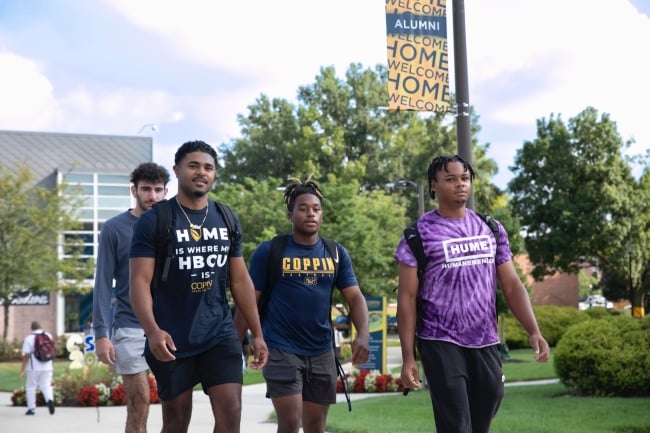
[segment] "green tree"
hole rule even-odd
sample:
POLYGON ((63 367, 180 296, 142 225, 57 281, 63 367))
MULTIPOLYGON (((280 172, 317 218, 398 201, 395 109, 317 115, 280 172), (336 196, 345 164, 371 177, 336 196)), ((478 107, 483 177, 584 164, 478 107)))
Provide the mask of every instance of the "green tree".
POLYGON ((543 119, 537 121, 537 139, 525 143, 517 153, 512 168, 514 177, 508 185, 512 198, 511 204, 514 214, 519 217, 525 232, 525 245, 534 266, 533 275, 537 280, 556 271, 577 273, 582 259, 597 260, 601 268, 624 275, 628 269, 629 249, 633 251, 635 262, 633 269, 634 290, 640 290, 639 280, 647 245, 640 237, 644 222, 635 196, 639 191, 629 165, 621 153, 630 143, 624 143, 617 131, 616 125, 607 114, 600 115, 594 108, 589 107, 564 124, 560 118, 552 115, 549 120, 543 119))
MULTIPOLYGON (((429 199, 427 169, 434 155, 457 153, 454 116, 449 113, 427 113, 388 110, 387 71, 383 65, 365 69, 359 64, 351 64, 343 79, 337 77, 333 67, 322 67, 314 83, 298 88, 296 104, 262 95, 248 109, 248 114, 238 116, 242 136, 218 147, 224 165, 217 173, 216 194, 240 213, 245 232, 244 255, 248 257, 257 242, 290 230, 282 204, 282 194, 275 189, 283 185, 288 175, 304 179, 311 175, 323 189, 326 197, 323 234, 343 243, 351 253, 362 288, 366 293, 392 295, 396 282, 396 268, 392 257, 403 228, 418 217, 418 185, 422 191, 426 211, 435 206, 429 199), (386 188, 401 179, 416 187, 386 188)), ((498 208, 508 230, 518 222, 510 216, 504 195, 489 180, 496 172, 496 164, 486 156, 488 145, 480 145, 473 137, 473 164, 479 176, 475 184, 477 209, 490 214, 498 208)), ((472 130, 475 136, 480 129, 477 116, 472 113, 472 130)))
POLYGON ((4 322, 3 341, 7 338, 11 300, 28 290, 45 291, 63 290, 67 294, 83 288, 83 280, 93 274, 93 262, 80 260, 81 244, 69 240, 64 246, 60 244, 63 231, 74 227, 76 221, 74 211, 80 200, 64 192, 69 192, 66 185, 62 183, 51 190, 35 184, 32 173, 24 166, 11 171, 0 165, 0 300, 4 308, 4 322), (64 260, 59 258, 59 246, 70 257, 64 260))
MULTIPOLYGON (((298 88, 296 105, 281 98, 270 99, 262 94, 254 104, 248 107, 249 114, 238 116, 242 136, 220 146, 224 164, 218 175, 218 183, 237 182, 247 177, 258 180, 265 180, 271 177, 282 179, 289 175, 306 176, 312 173, 321 178, 331 174, 344 181, 356 181, 367 188, 384 187, 385 183, 401 179, 426 182, 426 169, 433 156, 443 153, 456 153, 454 118, 450 113, 422 113, 410 111, 390 111, 386 109, 388 99, 386 66, 378 65, 374 69, 364 69, 358 64, 351 64, 343 80, 337 77, 334 67, 322 67, 315 83, 298 88)), ((485 157, 485 148, 475 143, 475 155, 487 180, 496 172, 496 166, 485 157)), ((478 132, 477 118, 473 115, 473 131, 478 132)))
MULTIPOLYGON (((359 185, 355 183, 341 182, 332 175, 323 180, 314 179, 324 192, 323 220, 321 234, 343 244, 350 254, 362 290, 368 295, 391 295, 396 285, 396 267, 393 257, 394 250, 401 235, 400 228, 405 225, 404 209, 393 202, 391 197, 378 190, 359 192, 359 185)), ((243 183, 223 185, 213 192, 213 197, 233 207, 241 222, 243 233, 243 254, 249 260, 254 250, 260 242, 271 239, 275 235, 288 233, 292 230, 288 218, 282 189, 286 181, 272 178, 266 183, 247 178, 243 183)))

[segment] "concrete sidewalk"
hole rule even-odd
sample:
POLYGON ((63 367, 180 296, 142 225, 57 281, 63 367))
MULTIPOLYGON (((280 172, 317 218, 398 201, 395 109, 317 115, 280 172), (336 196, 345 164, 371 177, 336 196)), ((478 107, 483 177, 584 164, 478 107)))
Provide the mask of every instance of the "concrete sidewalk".
MULTIPOLYGON (((38 407, 34 416, 25 416, 26 407, 11 407, 11 393, 0 393, 0 418, 3 432, 10 433, 65 433, 69 433, 76 429, 98 433, 124 431, 124 425, 126 418, 126 406, 89 408, 85 407, 57 407, 54 415, 49 414, 46 407, 38 407)), ((273 409, 271 402, 265 398, 265 384, 243 386, 242 397, 242 412, 241 433, 249 432, 270 433, 276 431, 276 425, 265 422, 273 409)), ((193 412, 189 432, 209 432, 213 430, 214 422, 208 398, 200 391, 195 391, 193 401, 193 412)), ((148 431, 153 432, 160 431, 162 426, 161 404, 150 405, 150 414, 148 420, 148 431)))
MULTIPOLYGON (((0 391, 0 428, 3 433, 68 433, 92 431, 94 433, 112 433, 124 431, 124 425, 126 418, 126 406, 89 408, 87 407, 57 407, 54 415, 49 415, 46 407, 38 407, 34 416, 25 416, 26 407, 14 407, 11 403, 11 393, 0 391)), ((277 429, 276 423, 267 421, 274 410, 271 401, 265 397, 266 383, 244 386, 242 390, 242 402, 241 433, 275 433, 277 429)), ((188 433, 211 432, 214 426, 214 421, 208 398, 202 391, 194 391, 193 411, 188 433)), ((161 404, 151 405, 148 421, 148 432, 160 432, 162 425, 161 404)), ((401 364, 401 353, 399 347, 387 347, 387 366, 389 370, 401 364)), ((353 400, 388 395, 381 393, 353 393, 349 396, 353 400)), ((559 381, 556 379, 519 383, 506 383, 507 386, 553 383, 559 381)), ((337 404, 346 405, 345 395, 337 394, 337 404)), ((344 369, 349 372, 351 365, 345 364, 344 369)))
MULTIPOLYGON (((46 407, 38 407, 34 416, 25 416, 26 407, 14 407, 11 403, 11 393, 0 391, 0 428, 3 433, 69 433, 91 431, 95 433, 112 433, 124 431, 124 425, 126 418, 126 406, 111 407, 105 406, 95 408, 83 407, 57 407, 54 415, 50 415, 46 407)), ((267 421, 274 410, 270 399, 265 398, 266 383, 244 386, 242 390, 242 402, 241 433, 276 433, 277 423, 267 421)), ((188 433, 211 432, 214 426, 214 421, 208 397, 201 391, 195 391, 193 399, 193 411, 188 433)), ((161 404, 150 405, 150 413, 147 427, 149 432, 159 432, 162 427, 161 404)), ((401 355, 399 348, 387 347, 387 364, 389 369, 401 363, 401 355)), ((352 400, 384 395, 386 394, 361 393, 349 395, 352 400)), ((337 404, 347 405, 344 394, 337 394, 337 404)), ((349 372, 351 365, 345 364, 344 369, 349 372)))
MULTIPOLYGON (((11 405, 11 393, 0 392, 0 424, 3 433, 70 433, 76 431, 91 431, 95 433, 111 433, 123 431, 126 418, 126 406, 104 406, 95 408, 83 407, 57 407, 54 415, 50 415, 46 407, 38 407, 34 416, 25 416, 26 407, 15 407, 11 405)), ((275 433, 278 426, 273 422, 266 422, 274 410, 271 401, 265 397, 266 384, 244 385, 242 392, 242 408, 241 433, 275 433)), ((211 432, 215 426, 208 398, 202 391, 194 391, 193 412, 188 433, 211 432)), ((148 432, 160 432, 162 425, 161 404, 151 405, 148 421, 148 432)), ((380 395, 383 394, 350 394, 352 400, 380 395)), ((344 395, 337 395, 337 404, 346 404, 344 395)))

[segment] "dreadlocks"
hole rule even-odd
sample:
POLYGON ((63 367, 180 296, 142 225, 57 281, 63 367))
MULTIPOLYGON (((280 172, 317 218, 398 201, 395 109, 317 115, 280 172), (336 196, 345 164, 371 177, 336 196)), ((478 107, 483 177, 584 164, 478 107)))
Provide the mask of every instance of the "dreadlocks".
POLYGON ((292 177, 288 177, 288 181, 293 182, 285 188, 284 195, 284 199, 288 212, 293 212, 294 207, 297 197, 303 194, 314 194, 322 203, 323 195, 319 187, 315 182, 311 181, 311 175, 304 183, 299 178, 292 177))
MULTIPOLYGON (((465 172, 469 172, 470 176, 470 181, 473 182, 475 175, 472 166, 458 155, 451 156, 439 156, 434 158, 431 163, 428 169, 428 180, 430 185, 432 181, 436 180, 437 173, 443 170, 448 171, 446 166, 450 163, 457 162, 462 164, 465 172)), ((430 191, 431 198, 435 200, 435 192, 430 191)))

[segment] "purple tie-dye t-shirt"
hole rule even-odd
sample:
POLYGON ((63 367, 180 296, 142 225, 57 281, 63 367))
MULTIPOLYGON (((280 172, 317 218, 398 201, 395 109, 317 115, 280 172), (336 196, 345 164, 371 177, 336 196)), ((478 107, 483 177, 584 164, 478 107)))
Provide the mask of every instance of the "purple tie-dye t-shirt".
MULTIPOLYGON (((440 215, 436 210, 426 213, 418 220, 417 227, 423 242, 426 259, 426 265, 420 294, 422 323, 418 330, 418 338, 448 341, 465 347, 478 348, 499 343, 496 316, 496 267, 512 258, 506 231, 498 223, 500 240, 496 243, 490 227, 472 210, 467 209, 465 218, 447 218, 440 215)), ((410 266, 417 267, 416 259, 403 236, 395 253, 395 260, 410 266)))

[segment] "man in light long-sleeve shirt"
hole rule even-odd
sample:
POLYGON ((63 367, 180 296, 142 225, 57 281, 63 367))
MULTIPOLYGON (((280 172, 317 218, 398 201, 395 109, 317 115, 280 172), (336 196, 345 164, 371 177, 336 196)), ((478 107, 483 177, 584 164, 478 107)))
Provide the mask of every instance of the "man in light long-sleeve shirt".
POLYGON ((95 336, 97 357, 103 362, 110 365, 116 365, 118 373, 122 375, 127 402, 127 410, 126 433, 145 432, 148 415, 150 393, 146 361, 143 355, 145 342, 144 331, 132 311, 129 299, 129 252, 134 224, 140 215, 151 208, 153 204, 165 198, 169 174, 165 167, 152 163, 142 163, 131 174, 131 192, 136 201, 136 206, 106 221, 100 233, 95 282, 93 293, 93 325, 95 336), (114 297, 115 317, 112 317, 111 309, 114 297))

